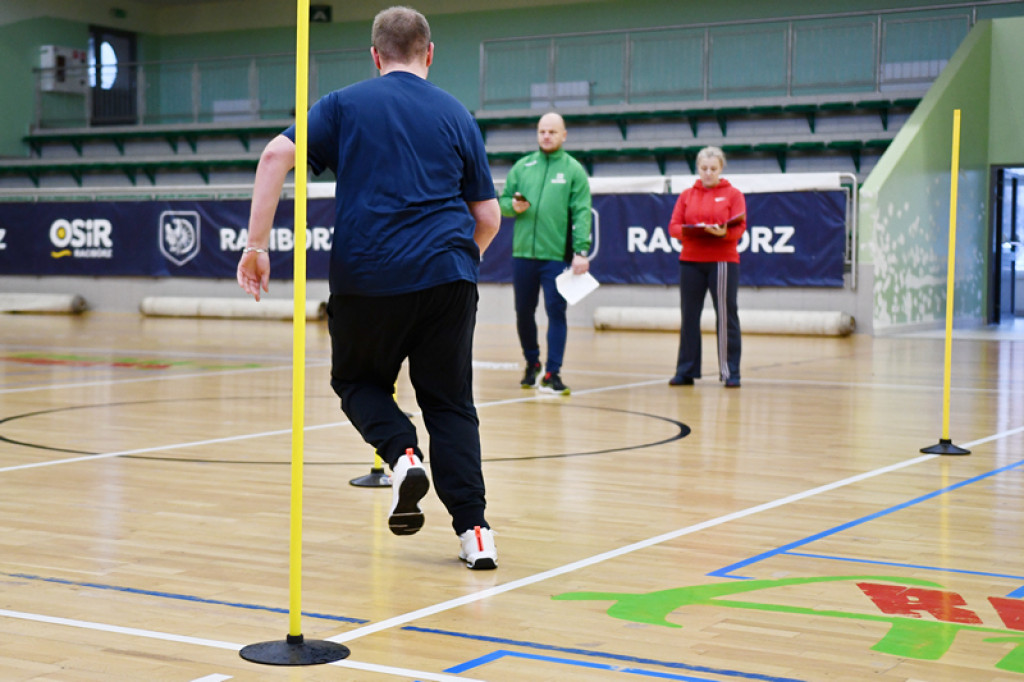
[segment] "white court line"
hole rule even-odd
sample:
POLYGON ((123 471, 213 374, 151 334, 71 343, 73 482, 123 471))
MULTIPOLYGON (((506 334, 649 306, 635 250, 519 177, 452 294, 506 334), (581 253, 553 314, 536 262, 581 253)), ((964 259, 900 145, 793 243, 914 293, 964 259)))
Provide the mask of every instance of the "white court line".
POLYGON ((1020 433, 1024 433, 1024 426, 1015 428, 985 437, 966 443, 962 447, 967 448, 972 447, 997 440, 1020 433))
POLYGON ((203 646, 207 647, 237 651, 243 647, 233 643, 215 640, 165 633, 150 630, 131 628, 80 620, 40 615, 8 610, 0 608, 0 617, 4 617, 35 622, 79 628, 116 634, 121 634, 150 639, 203 646))
POLYGON ((108 348, 72 346, 56 347, 47 347, 43 349, 36 345, 14 344, 0 344, 0 352, 20 352, 24 351, 52 353, 123 357, 144 356, 167 356, 172 354, 177 357, 215 359, 225 361, 240 361, 247 362, 262 361, 291 362, 291 353, 268 355, 225 354, 216 352, 202 352, 156 349, 108 348))
MULTIPOLYGON (((114 457, 145 454, 157 452, 239 441, 270 436, 283 435, 293 433, 291 427, 284 429, 255 433, 160 446, 82 456, 57 460, 51 460, 0 468, 0 474, 13 471, 89 461, 109 459, 114 457)), ((308 432, 347 425, 351 422, 344 421, 321 425, 304 427, 303 431, 308 432)))
POLYGON ((472 363, 473 369, 508 371, 518 371, 521 364, 508 362, 482 361, 473 360, 472 363))
POLYGON ((369 663, 364 663, 345 659, 328 664, 333 666, 386 674, 418 680, 428 680, 432 682, 485 682, 484 680, 440 673, 432 673, 369 663))
MULTIPOLYGON (((108 379, 77 383, 44 385, 19 388, 0 389, 0 395, 51 390, 63 390, 96 386, 112 386, 153 381, 160 381, 214 377, 222 375, 291 370, 291 363, 270 367, 231 369, 227 370, 173 375, 147 376, 129 379, 112 380, 108 379)), ((744 378, 745 383, 755 384, 762 383, 832 387, 884 389, 889 390, 931 390, 942 387, 937 384, 894 384, 863 382, 846 382, 776 378, 744 378)), ((478 370, 519 371, 519 364, 515 363, 473 360, 473 368, 478 370)), ((605 388, 577 390, 572 393, 578 395, 638 386, 655 385, 668 382, 663 377, 642 382, 605 388)), ((995 393, 1008 390, 1004 388, 973 388, 950 386, 951 392, 972 393, 995 393)), ((603 372, 588 370, 575 370, 577 374, 607 376, 636 376, 620 372, 603 372)), ((306 368, 329 366, 331 361, 307 361, 306 368)), ((508 401, 478 405, 478 407, 494 404, 508 404, 525 400, 513 399, 508 401)))
POLYGON ((461 606, 598 564, 627 554, 765 511, 796 502, 855 483, 939 457, 939 455, 923 455, 906 461, 861 474, 759 505, 725 515, 596 555, 547 571, 405 614, 328 638, 328 641, 345 642, 388 629, 404 625, 410 622, 461 606))
MULTIPOLYGON (((13 619, 71 627, 155 640, 195 645, 238 652, 245 646, 234 643, 178 635, 143 629, 131 628, 81 620, 53 617, 8 610, 0 609, 0 616, 13 619)), ((341 667, 382 673, 408 678, 427 680, 433 682, 485 682, 469 678, 379 665, 345 660, 332 663, 341 667)), ((193 682, 215 682, 231 679, 231 676, 219 675, 207 675, 193 682)))
MULTIPOLYGON (((227 374, 289 370, 293 369, 290 360, 276 356, 227 356, 205 353, 175 352, 174 356, 237 362, 278 362, 287 363, 275 367, 249 368, 167 376, 148 376, 132 379, 113 380, 108 379, 70 384, 37 386, 13 389, 0 389, 0 395, 45 390, 62 390, 100 385, 106 386, 160 380, 171 380, 212 377, 227 374)), ((866 382, 844 382, 775 378, 755 378, 744 378, 745 383, 755 384, 763 383, 833 387, 866 388, 897 390, 925 390, 941 388, 941 384, 893 384, 866 382)), ((166 355, 164 351, 84 348, 52 348, 49 352, 106 354, 111 355, 146 355, 153 356, 166 355)), ((519 371, 522 363, 479 360, 473 360, 473 369, 503 371, 519 371)), ((950 386, 951 392, 976 393, 993 393, 1008 390, 1004 388, 973 388, 950 386)), ((628 373, 574 369, 573 373, 594 376, 636 376, 628 373)), ((306 368, 329 366, 331 360, 313 361, 306 357, 306 368)), ((575 395, 611 390, 620 387, 574 391, 575 395)), ((0 346, 0 350, 22 348, 35 351, 35 347, 10 345, 0 346)), ((648 382, 629 385, 624 387, 660 384, 664 379, 653 379, 648 382)), ((506 404, 524 401, 517 399, 495 404, 506 404)))
MULTIPOLYGON (((90 455, 18 465, 0 468, 0 474, 13 471, 39 468, 58 465, 101 460, 122 456, 138 455, 241 441, 251 439, 289 434, 293 431, 289 427, 284 429, 210 439, 145 448, 90 455)), ((556 399, 564 397, 555 394, 536 393, 520 398, 487 402, 475 405, 479 408, 550 399, 556 399)), ((578 395, 650 385, 661 380, 620 385, 579 391, 578 395)), ((350 425, 348 420, 304 427, 302 432, 308 432, 350 425)), ((411 414, 417 415, 422 414, 418 411, 411 414)))
MULTIPOLYGON (((110 380, 109 378, 100 380, 65 384, 50 384, 18 388, 0 389, 0 395, 50 390, 63 390, 96 386, 112 386, 135 383, 196 378, 205 378, 233 374, 291 370, 292 364, 280 358, 256 358, 233 360, 239 362, 286 362, 288 363, 269 367, 243 368, 174 375, 149 375, 137 378, 110 380)), ((473 361, 474 369, 505 371, 518 370, 518 364, 481 361, 473 361)), ((330 361, 306 361, 305 368, 312 368, 330 366, 330 361)), ((146 373, 154 370, 135 370, 146 373)))
MULTIPOLYGON (((292 370, 291 364, 282 366, 258 368, 246 368, 235 370, 227 370, 211 372, 155 376, 151 375, 132 379, 104 380, 66 384, 57 384, 8 389, 0 389, 0 394, 9 394, 48 390, 63 390, 96 386, 114 386, 127 384, 147 382, 157 380, 164 381, 197 378, 205 378, 240 373, 292 370)), ((150 373, 154 370, 144 370, 150 373)))
MULTIPOLYGON (((290 361, 280 357, 266 358, 257 357, 251 358, 244 358, 223 361, 240 361, 240 363, 256 363, 260 361, 285 364, 272 367, 248 367, 235 370, 224 370, 217 372, 203 372, 187 374, 164 375, 156 376, 152 374, 134 379, 98 379, 94 381, 84 381, 72 384, 47 384, 39 386, 27 386, 23 388, 0 388, 0 395, 8 393, 29 393, 35 391, 66 390, 70 388, 87 388, 91 386, 119 386, 123 384, 135 384, 148 381, 176 381, 180 379, 204 379, 208 377, 217 377, 230 374, 244 374, 252 372, 278 372, 293 369, 290 361)), ((473 370, 518 371, 519 366, 513 363, 493 363, 483 360, 473 360, 473 370)), ((307 359, 305 369, 331 366, 331 360, 312 361, 307 359)), ((137 355, 144 353, 133 351, 124 351, 122 355, 128 353, 137 355)), ((175 356, 189 356, 189 353, 174 353, 175 356)), ((139 372, 153 372, 153 370, 135 370, 139 372)), ((70 352, 87 352, 85 351, 66 351, 70 352)), ((114 351, 97 351, 101 353, 114 351)), ((212 359, 217 355, 210 355, 212 359)))
MULTIPOLYGON (((98 454, 12 466, 0 468, 0 474, 12 471, 88 461, 107 459, 120 456, 137 455, 240 441, 271 436, 291 434, 291 427, 283 429, 246 434, 146 448, 98 454)), ((543 400, 556 400, 566 398, 557 394, 536 392, 523 397, 492 401, 476 404, 477 409, 543 400)), ((575 391, 574 395, 585 395, 662 384, 662 378, 644 381, 575 391)), ((350 425, 349 420, 304 427, 303 432, 309 432, 350 425)), ((410 414, 418 415, 422 413, 417 411, 410 414)))
MULTIPOLYGON (((550 570, 395 617, 328 638, 327 641, 346 642, 385 630, 404 625, 419 619, 559 576, 671 540, 796 502, 878 476, 942 457, 928 454, 916 457, 759 505, 728 514, 558 567, 550 570)), ((239 650, 241 646, 229 643, 61 618, 57 618, 0 609, 0 616, 76 627, 225 649, 239 650)), ((357 669, 408 676, 409 671, 348 661, 340 661, 332 664, 357 669)), ((474 682, 467 678, 417 672, 410 676, 438 682, 474 682)), ((968 447, 1024 432, 1023 426, 963 444, 968 447)))
MULTIPOLYGON (((936 390, 942 388, 942 384, 903 384, 868 382, 845 382, 817 380, 774 378, 750 378, 744 377, 742 382, 751 384, 798 385, 829 387, 843 387, 853 389, 866 388, 888 390, 936 390)), ((992 393, 1011 392, 1013 387, 980 388, 951 386, 950 391, 964 393, 992 393)))
MULTIPOLYGON (((326 639, 335 642, 347 642, 445 611, 581 569, 671 540, 796 502, 918 464, 942 457, 942 455, 925 454, 907 460, 843 479, 766 503, 728 514, 603 553, 534 575, 418 610, 346 632, 326 639)), ((971 447, 1024 432, 1023 426, 963 444, 963 447, 971 447)))

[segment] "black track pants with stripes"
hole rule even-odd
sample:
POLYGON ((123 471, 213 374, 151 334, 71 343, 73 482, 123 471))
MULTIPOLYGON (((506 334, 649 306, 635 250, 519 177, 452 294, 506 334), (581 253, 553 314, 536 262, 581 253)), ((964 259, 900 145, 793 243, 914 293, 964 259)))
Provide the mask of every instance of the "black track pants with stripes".
POLYGON ((740 379, 741 336, 737 304, 738 280, 738 264, 729 262, 702 262, 680 261, 680 302, 682 318, 676 376, 697 378, 701 376, 701 342, 700 319, 703 310, 706 293, 710 292, 716 316, 716 332, 720 380, 740 379))

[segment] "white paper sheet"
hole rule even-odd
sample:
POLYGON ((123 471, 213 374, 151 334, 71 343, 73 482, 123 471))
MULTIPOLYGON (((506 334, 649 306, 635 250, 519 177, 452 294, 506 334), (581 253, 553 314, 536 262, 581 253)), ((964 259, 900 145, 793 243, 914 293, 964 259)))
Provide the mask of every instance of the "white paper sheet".
POLYGON ((572 273, 571 268, 556 277, 556 287, 559 292, 566 300, 569 305, 573 305, 581 300, 593 291, 599 286, 599 282, 588 272, 581 275, 576 275, 572 273))

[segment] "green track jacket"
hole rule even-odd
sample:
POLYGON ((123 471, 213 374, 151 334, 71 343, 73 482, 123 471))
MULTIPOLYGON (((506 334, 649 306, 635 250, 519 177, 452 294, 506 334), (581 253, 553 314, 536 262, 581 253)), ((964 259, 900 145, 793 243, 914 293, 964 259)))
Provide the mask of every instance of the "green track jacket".
POLYGON ((549 155, 539 150, 525 156, 516 162, 509 173, 499 202, 502 214, 507 217, 516 217, 513 236, 513 257, 543 260, 565 260, 570 216, 572 225, 572 250, 577 253, 588 252, 591 241, 591 197, 588 177, 582 165, 562 149, 549 155), (517 217, 512 208, 512 196, 518 190, 532 205, 517 217))

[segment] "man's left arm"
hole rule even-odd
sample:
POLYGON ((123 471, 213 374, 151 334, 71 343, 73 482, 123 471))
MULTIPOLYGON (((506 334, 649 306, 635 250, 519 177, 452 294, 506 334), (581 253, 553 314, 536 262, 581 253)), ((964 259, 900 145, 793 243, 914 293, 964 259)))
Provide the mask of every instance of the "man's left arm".
POLYGON ((591 245, 591 236, 592 202, 588 176, 580 166, 573 178, 570 194, 570 210, 572 217, 572 241, 574 254, 571 264, 571 268, 574 274, 583 274, 589 270, 589 261, 586 255, 591 245))

